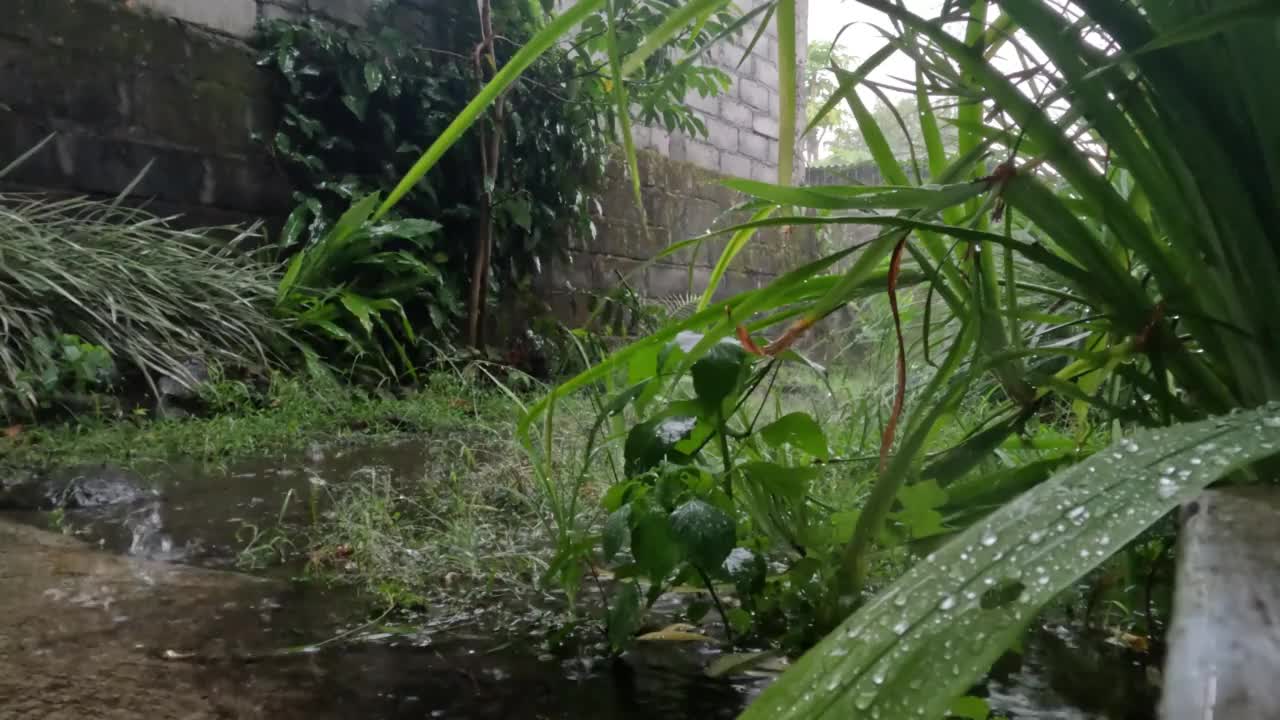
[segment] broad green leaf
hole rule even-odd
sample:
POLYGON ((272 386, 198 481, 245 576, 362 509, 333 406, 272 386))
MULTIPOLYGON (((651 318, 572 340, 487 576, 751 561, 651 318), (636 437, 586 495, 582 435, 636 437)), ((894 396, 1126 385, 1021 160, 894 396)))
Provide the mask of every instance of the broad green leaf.
POLYGON ((720 572, 732 582, 740 595, 746 597, 757 594, 763 590, 766 580, 767 568, 765 560, 762 556, 748 549, 740 547, 735 547, 729 553, 720 566, 720 572))
POLYGON ((628 476, 634 476, 652 469, 664 461, 681 462, 688 459, 676 449, 676 445, 692 433, 697 423, 697 418, 690 416, 674 416, 658 418, 635 425, 628 434, 624 447, 624 458, 625 470, 628 476))
POLYGON ((290 248, 298 243, 307 223, 309 212, 307 205, 299 204, 290 214, 281 233, 278 248, 282 250, 290 248))
POLYGON ((749 719, 833 719, 853 716, 938 717, 989 668, 1045 603, 1123 547, 1176 506, 1194 498, 1210 483, 1280 452, 1280 403, 1227 416, 1139 433, 1054 476, 965 531, 903 575, 808 652, 778 682, 766 689, 742 717, 749 719), (928 693, 917 690, 919 678, 930 678, 928 693))
POLYGON ((340 296, 341 303, 357 320, 367 336, 371 336, 373 332, 373 317, 377 312, 367 298, 350 292, 343 292, 340 296))
POLYGON ((364 65, 364 76, 367 89, 370 93, 375 92, 380 89, 383 83, 384 75, 382 69, 375 63, 371 62, 364 65))
POLYGON ((713 345, 707 353, 693 364, 690 371, 695 392, 701 402, 708 412, 717 414, 721 411, 724 401, 740 392, 747 378, 750 368, 748 363, 750 356, 736 340, 726 339, 713 345))
POLYGON ((793 502, 801 502, 809 491, 810 483, 820 475, 821 471, 818 467, 788 467, 769 462, 755 461, 739 466, 743 474, 751 481, 758 484, 763 488, 793 502))
POLYGON ((955 718, 961 718, 967 720, 987 720, 990 714, 990 707, 987 701, 981 697, 971 696, 964 696, 953 701, 947 711, 946 715, 955 718))
POLYGON ((626 648, 630 643, 633 636, 640 626, 643 618, 641 595, 638 585, 633 581, 627 581, 621 585, 611 599, 607 616, 607 632, 610 643, 615 649, 626 648))
POLYGON ((285 300, 289 298, 290 294, 295 286, 300 275, 305 258, 305 253, 298 253, 290 262, 284 275, 277 288, 276 303, 277 307, 283 304, 285 300))
POLYGON ((946 528, 942 524, 942 515, 937 511, 947 502, 947 495, 933 479, 904 486, 898 492, 898 500, 904 508, 893 516, 909 528, 912 538, 918 539, 945 532, 946 528))
POLYGON ((632 512, 631 543, 631 552, 638 566, 655 585, 660 585, 683 558, 681 543, 674 534, 667 514, 659 512, 632 512))
POLYGON ((821 427, 808 413, 794 412, 783 416, 759 430, 760 436, 766 443, 775 448, 789 444, 817 458, 826 460, 830 454, 826 437, 821 427))
POLYGON ((630 540, 630 520, 631 508, 628 504, 608 515, 603 531, 602 540, 602 549, 603 559, 606 563, 611 562, 618 552, 628 545, 630 540))
POLYGON ((720 509, 704 501, 695 499, 686 503, 671 513, 670 522, 673 534, 682 545, 688 558, 698 567, 704 570, 718 569, 733 549, 736 541, 736 531, 734 519, 720 509))

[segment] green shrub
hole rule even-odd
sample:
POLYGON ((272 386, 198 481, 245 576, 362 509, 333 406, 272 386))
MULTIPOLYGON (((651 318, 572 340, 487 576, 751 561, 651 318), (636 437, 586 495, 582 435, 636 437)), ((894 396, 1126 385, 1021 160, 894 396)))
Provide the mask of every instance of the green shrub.
POLYGON ((184 384, 193 381, 188 361, 195 359, 242 367, 263 367, 288 339, 281 323, 271 316, 278 272, 245 249, 256 229, 180 230, 145 212, 87 199, 53 200, 38 195, 0 195, 0 375, 0 413, 34 409, 57 389, 101 385, 112 362, 123 376, 139 376, 152 387, 164 375, 184 384))

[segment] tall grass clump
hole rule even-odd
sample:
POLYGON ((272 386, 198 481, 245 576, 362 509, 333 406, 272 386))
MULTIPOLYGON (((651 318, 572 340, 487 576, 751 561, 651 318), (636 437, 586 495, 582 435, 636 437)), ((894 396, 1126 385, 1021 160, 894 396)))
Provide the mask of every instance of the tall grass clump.
POLYGON ((193 381, 191 359, 233 366, 263 366, 285 336, 281 324, 271 316, 278 276, 275 268, 254 258, 244 246, 256 236, 256 227, 182 230, 149 213, 91 199, 50 199, 40 195, 0 194, 0 372, 10 395, 2 400, 30 408, 42 401, 31 377, 46 359, 36 352, 48 339, 70 336, 106 350, 121 372, 139 374, 152 389, 162 376, 187 384, 193 381))

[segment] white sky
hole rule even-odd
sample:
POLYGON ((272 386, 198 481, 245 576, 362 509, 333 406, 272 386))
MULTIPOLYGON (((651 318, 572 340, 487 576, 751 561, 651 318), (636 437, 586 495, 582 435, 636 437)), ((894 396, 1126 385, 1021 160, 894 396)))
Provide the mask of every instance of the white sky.
MULTIPOLYGON (((840 47, 853 58, 858 63, 884 46, 885 41, 876 26, 889 28, 882 13, 868 8, 853 0, 809 0, 809 43, 832 41, 844 26, 854 23, 840 35, 840 47)), ((914 77, 913 63, 901 53, 896 53, 871 74, 872 79, 887 81, 894 77, 914 77)), ((906 0, 905 5, 911 11, 924 17, 934 17, 941 9, 943 0, 906 0)), ((869 104, 877 103, 874 94, 860 93, 869 104)))

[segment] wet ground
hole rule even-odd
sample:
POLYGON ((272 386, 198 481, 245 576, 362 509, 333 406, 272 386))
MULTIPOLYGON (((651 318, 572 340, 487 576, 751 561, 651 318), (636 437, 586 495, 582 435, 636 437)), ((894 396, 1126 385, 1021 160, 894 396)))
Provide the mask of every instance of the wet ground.
MULTIPOLYGON (((420 477, 429 459, 421 445, 405 443, 379 447, 310 450, 269 462, 250 462, 219 468, 176 465, 139 472, 145 492, 131 503, 67 510, 58 520, 73 536, 47 530, 56 516, 40 511, 0 513, 0 718, 271 718, 275 720, 346 718, 733 718, 772 677, 765 671, 728 680, 708 678, 702 670, 716 657, 712 647, 684 644, 648 645, 618 661, 585 650, 555 657, 515 636, 460 618, 426 619, 426 628, 403 634, 387 632, 353 593, 290 580, 287 573, 260 578, 231 571, 249 529, 273 526, 280 517, 303 523, 316 509, 325 487, 375 470, 404 478, 420 477)), ((1148 718, 1150 704, 1125 689, 1141 669, 1128 660, 1100 655, 1062 633, 1041 633, 1020 662, 998 670, 985 687, 994 708, 1012 717, 1072 720, 1148 718)))

